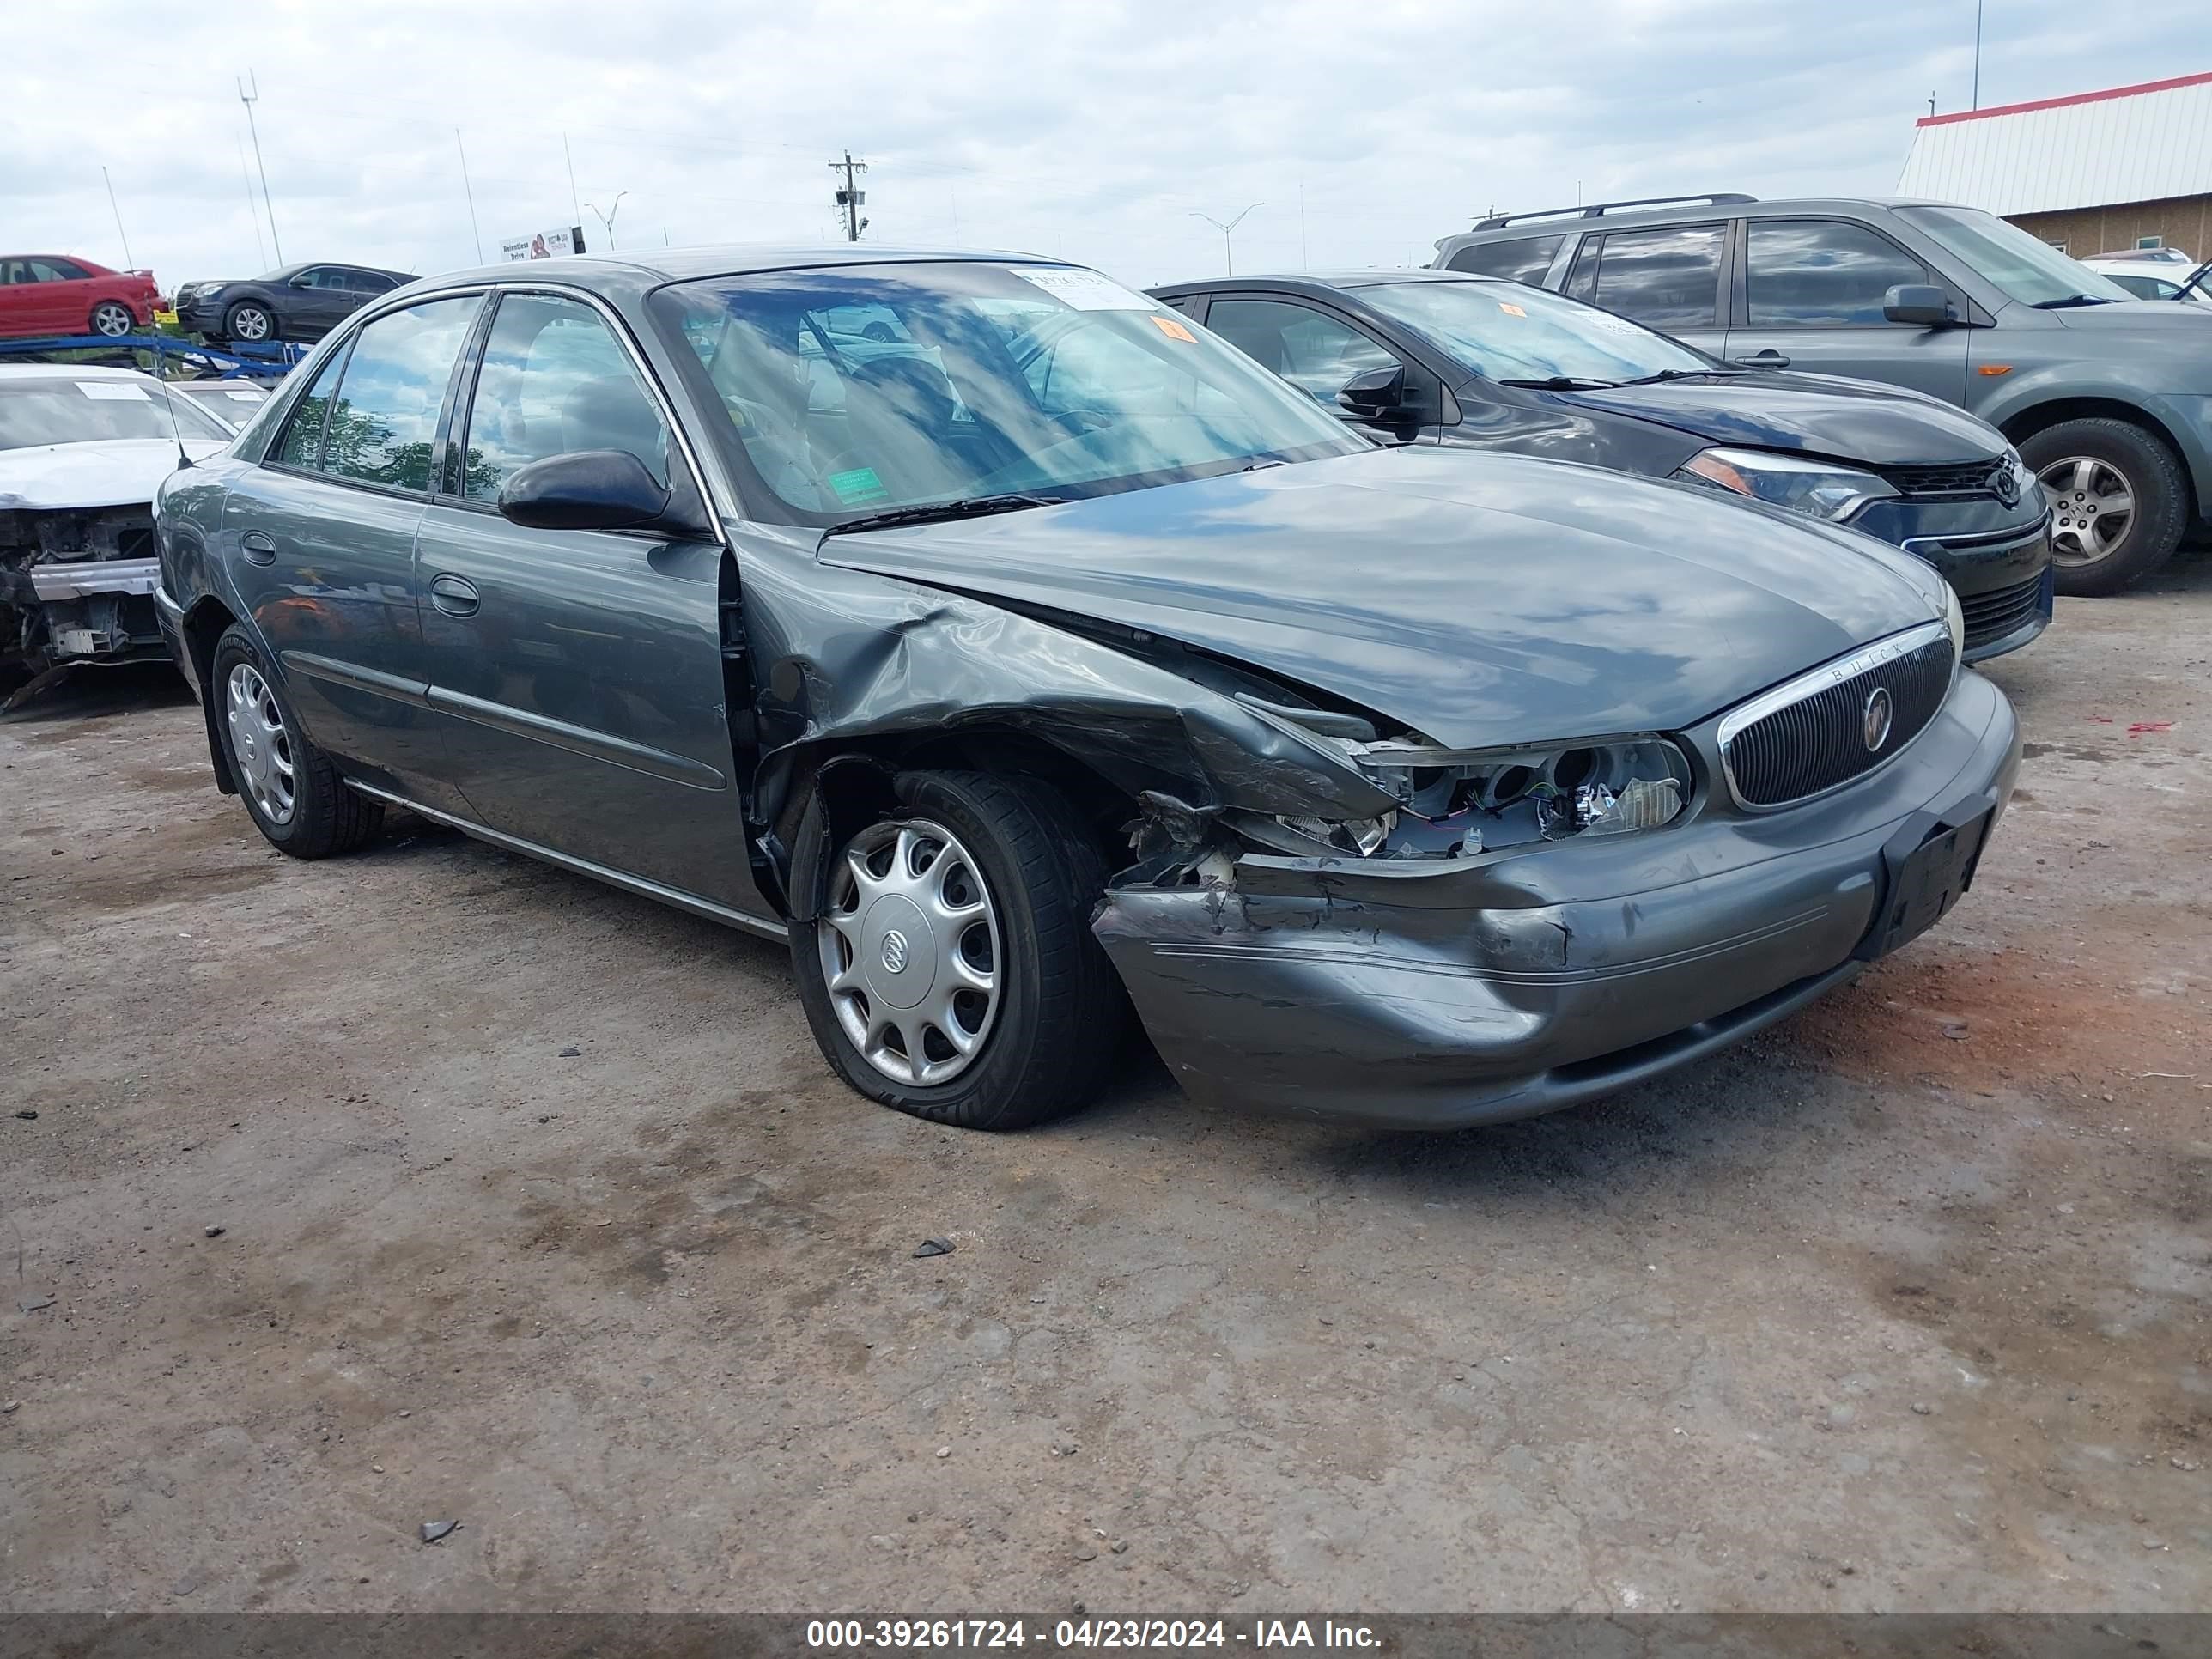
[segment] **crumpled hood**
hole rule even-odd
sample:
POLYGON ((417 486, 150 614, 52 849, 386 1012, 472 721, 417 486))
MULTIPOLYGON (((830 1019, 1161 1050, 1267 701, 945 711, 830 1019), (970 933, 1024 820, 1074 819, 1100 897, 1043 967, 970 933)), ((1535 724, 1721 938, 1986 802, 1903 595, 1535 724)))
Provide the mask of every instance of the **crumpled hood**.
POLYGON ((1918 393, 1839 377, 1790 372, 1751 373, 1554 394, 1563 401, 1660 422, 1723 445, 1800 453, 1880 466, 1995 460, 2008 447, 2000 434, 1973 415, 1918 393))
POLYGON ((1324 690, 1449 744, 1465 747, 1685 726, 1806 668, 1943 613, 1939 577, 1868 537, 1686 487, 1522 458, 1409 446, 939 526, 826 537, 819 555, 828 563, 1133 625, 1324 690))
MULTIPOLYGON (((168 439, 112 439, 0 450, 0 510, 49 511, 150 504, 159 483, 178 466, 177 444, 168 439)), ((222 451, 225 445, 211 440, 185 440, 185 451, 197 460, 222 451)))

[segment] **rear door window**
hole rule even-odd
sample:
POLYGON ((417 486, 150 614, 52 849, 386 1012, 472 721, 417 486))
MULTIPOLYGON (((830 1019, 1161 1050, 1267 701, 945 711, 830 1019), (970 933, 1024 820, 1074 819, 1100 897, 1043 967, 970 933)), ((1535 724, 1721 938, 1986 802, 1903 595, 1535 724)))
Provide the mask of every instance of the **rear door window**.
POLYGON ((1595 303, 1662 331, 1717 327, 1724 226, 1717 223, 1608 233, 1604 238, 1595 271, 1595 303))
POLYGON ((413 492, 428 492, 432 450, 442 404, 464 340, 482 302, 471 295, 433 301, 378 317, 357 335, 330 410, 320 469, 340 477, 413 492))
POLYGON ((1565 233, 1559 234, 1472 245, 1461 248, 1449 258, 1449 269, 1502 277, 1538 287, 1565 240, 1565 233))
POLYGON ((1747 284, 1750 325, 1883 326, 1887 292, 1892 286, 1933 283, 1928 269, 1879 234, 1863 225, 1829 220, 1754 220, 1747 225, 1747 284))
POLYGON ((320 469, 322 441, 331 398, 344 365, 345 353, 343 348, 333 354, 319 371, 312 386, 292 411, 273 458, 280 465, 309 470, 320 469))

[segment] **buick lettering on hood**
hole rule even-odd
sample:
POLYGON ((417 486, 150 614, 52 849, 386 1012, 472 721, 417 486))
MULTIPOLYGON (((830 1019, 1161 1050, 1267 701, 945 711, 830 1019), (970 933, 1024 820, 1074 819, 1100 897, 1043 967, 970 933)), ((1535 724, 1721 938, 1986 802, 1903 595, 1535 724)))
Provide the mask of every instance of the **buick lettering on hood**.
POLYGON ((391 805, 789 944, 801 1001, 830 1064, 866 1096, 942 1122, 1012 1128, 1078 1104, 1096 1085, 1133 1012, 1176 1078, 1200 1097, 1418 1128, 1492 1122, 1567 1106, 1698 1060, 1802 1006, 1930 927, 1969 888, 2012 787, 2019 738, 2005 698, 1962 665, 1959 604, 1929 567, 1856 532, 1692 486, 1534 459, 1375 445, 1194 324, 1093 272, 1037 258, 732 249, 441 277, 388 295, 332 337, 225 454, 168 481, 161 497, 163 626, 205 702, 213 766, 272 843, 305 857, 359 845, 391 805))

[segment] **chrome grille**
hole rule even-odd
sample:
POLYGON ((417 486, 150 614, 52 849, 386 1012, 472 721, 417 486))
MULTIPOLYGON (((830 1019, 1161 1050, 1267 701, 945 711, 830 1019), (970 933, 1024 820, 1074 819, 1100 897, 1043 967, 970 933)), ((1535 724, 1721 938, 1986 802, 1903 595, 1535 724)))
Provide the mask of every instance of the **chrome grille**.
POLYGON ((1724 716, 1718 732, 1722 757, 1730 790, 1740 805, 1757 811, 1779 807, 1824 793, 1879 768, 1901 751, 1932 720, 1949 690, 1954 667, 1954 647, 1943 624, 1936 622, 1899 634, 1778 687, 1724 716), (1869 708, 1885 700, 1888 713, 1878 743, 1869 744, 1869 708))
POLYGON ((2001 638, 2023 625, 2039 609, 2043 576, 2039 573, 2025 580, 1978 594, 1961 596, 1966 649, 1970 650, 2001 638))

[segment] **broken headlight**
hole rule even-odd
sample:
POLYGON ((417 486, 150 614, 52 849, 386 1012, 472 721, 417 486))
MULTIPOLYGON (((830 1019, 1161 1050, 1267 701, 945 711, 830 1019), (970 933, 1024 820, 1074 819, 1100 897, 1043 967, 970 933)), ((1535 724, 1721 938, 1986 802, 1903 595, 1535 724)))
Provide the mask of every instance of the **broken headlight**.
POLYGON ((1674 743, 1656 735, 1644 735, 1498 750, 1455 750, 1418 741, 1382 742, 1358 746, 1359 764, 1404 805, 1376 849, 1400 857, 1466 857, 1497 850, 1579 838, 1635 834, 1662 827, 1680 817, 1692 797, 1692 775, 1687 757, 1674 743))

